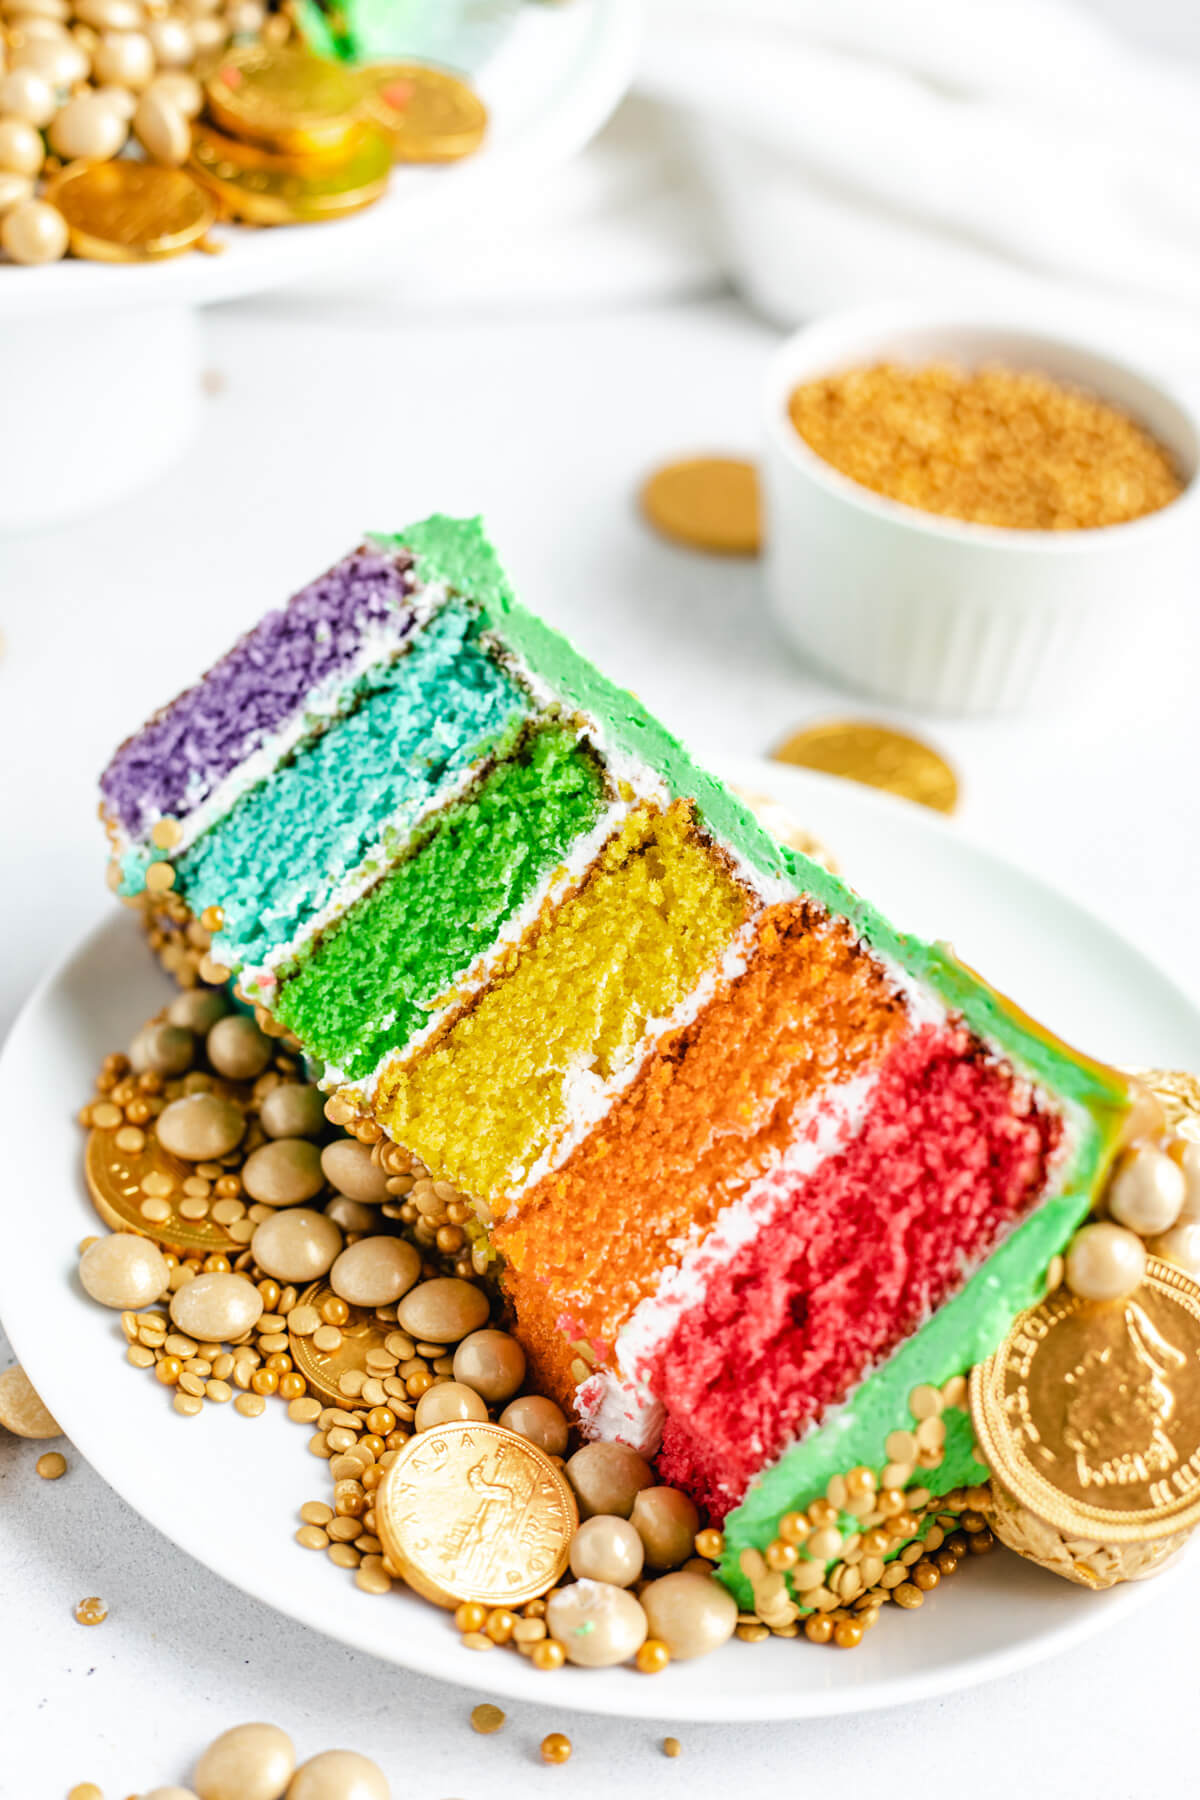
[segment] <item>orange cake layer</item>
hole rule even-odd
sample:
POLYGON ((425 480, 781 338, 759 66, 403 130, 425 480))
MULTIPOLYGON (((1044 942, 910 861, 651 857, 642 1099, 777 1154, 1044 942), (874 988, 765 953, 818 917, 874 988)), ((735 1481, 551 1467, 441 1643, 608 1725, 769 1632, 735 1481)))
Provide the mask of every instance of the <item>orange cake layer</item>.
POLYGON ((562 1397, 578 1384, 570 1369, 584 1340, 602 1355, 636 1305, 654 1289, 660 1271, 677 1260, 681 1243, 705 1237, 721 1211, 779 1156, 793 1139, 795 1111, 819 1092, 879 1062, 905 1025, 905 1009, 881 965, 863 950, 850 927, 797 899, 766 912, 749 965, 687 1028, 665 1042, 569 1159, 522 1197, 517 1215, 498 1224, 492 1240, 507 1262, 505 1286, 520 1315, 522 1336, 538 1373, 562 1397))

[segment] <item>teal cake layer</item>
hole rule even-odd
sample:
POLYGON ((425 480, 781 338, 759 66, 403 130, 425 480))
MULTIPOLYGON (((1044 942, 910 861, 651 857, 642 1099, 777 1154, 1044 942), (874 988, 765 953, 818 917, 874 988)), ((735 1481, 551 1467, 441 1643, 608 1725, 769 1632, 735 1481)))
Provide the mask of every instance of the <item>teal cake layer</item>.
POLYGON ((567 727, 551 726, 531 731, 513 758, 496 765, 465 800, 442 813, 408 855, 331 929, 304 948, 295 977, 284 982, 271 1007, 279 1019, 321 1057, 353 1078, 366 1077, 395 1045, 403 1045, 428 1022, 430 1009, 492 944, 496 936, 599 819, 605 800, 604 778, 591 753, 567 727))
POLYGON ((179 888, 194 913, 219 905, 225 920, 212 952, 231 968, 260 964, 272 951, 297 939, 330 901, 339 882, 358 869, 368 855, 402 843, 413 823, 481 759, 510 741, 531 712, 530 701, 510 676, 485 654, 478 641, 478 627, 461 607, 447 603, 411 640, 399 658, 365 676, 356 708, 305 745, 266 781, 253 789, 175 862, 179 888))

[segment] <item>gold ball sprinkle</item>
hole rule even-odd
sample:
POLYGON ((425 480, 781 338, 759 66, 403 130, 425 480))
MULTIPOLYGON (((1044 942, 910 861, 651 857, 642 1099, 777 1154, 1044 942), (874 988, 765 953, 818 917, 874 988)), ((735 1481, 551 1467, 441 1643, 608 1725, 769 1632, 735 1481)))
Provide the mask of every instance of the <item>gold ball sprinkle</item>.
POLYGON ((104 1622, 108 1615, 107 1604, 98 1596, 89 1596, 79 1601, 74 1610, 74 1616, 81 1625, 94 1626, 104 1622))
POLYGON ((565 1733, 549 1733, 541 1742, 540 1750, 543 1761, 549 1764, 561 1764, 566 1762, 572 1754, 572 1742, 565 1733))

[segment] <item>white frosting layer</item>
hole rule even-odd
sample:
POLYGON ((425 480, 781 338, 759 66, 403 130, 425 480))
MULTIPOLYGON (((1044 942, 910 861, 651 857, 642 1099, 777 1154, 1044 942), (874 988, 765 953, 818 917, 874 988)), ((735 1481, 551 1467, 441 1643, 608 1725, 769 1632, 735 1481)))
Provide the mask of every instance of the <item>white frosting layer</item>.
POLYGON ((616 1369, 597 1370, 575 1393, 585 1435, 612 1437, 652 1453, 658 1446, 664 1411, 646 1383, 657 1353, 674 1333, 684 1315, 702 1301, 711 1281, 771 1224, 781 1207, 792 1205, 794 1182, 815 1172, 823 1162, 838 1154, 863 1126, 878 1079, 877 1069, 826 1090, 796 1112, 791 1141, 774 1165, 723 1211, 708 1235, 677 1246, 680 1261, 662 1273, 655 1293, 641 1301, 619 1332, 614 1347, 616 1369))

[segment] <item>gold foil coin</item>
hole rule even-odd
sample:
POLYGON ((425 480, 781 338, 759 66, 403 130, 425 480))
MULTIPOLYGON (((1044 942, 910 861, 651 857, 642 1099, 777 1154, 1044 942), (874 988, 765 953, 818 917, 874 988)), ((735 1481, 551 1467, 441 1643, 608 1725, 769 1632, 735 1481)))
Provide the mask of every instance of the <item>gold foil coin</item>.
POLYGON ((446 1608, 468 1600, 492 1607, 521 1605, 550 1589, 565 1569, 578 1517, 575 1499, 564 1476, 542 1451, 518 1435, 492 1423, 457 1422, 430 1429, 410 1439, 380 1483, 375 1502, 377 1529, 386 1553, 416 1591, 446 1608))
POLYGON ((1084 1301, 1062 1287, 1017 1318, 1002 1346, 971 1373, 970 1411, 983 1456, 1001 1486, 1032 1514, 1068 1536, 1114 1544, 1149 1541, 1188 1529, 1200 1520, 1200 1285, 1179 1269, 1151 1257, 1142 1286, 1126 1300, 1106 1304, 1084 1301))
POLYGON ((78 257, 111 262, 136 262, 168 259, 197 246, 216 221, 216 208, 206 192, 186 171, 125 159, 105 163, 73 163, 49 182, 45 197, 65 218, 70 236, 70 249, 78 257))
POLYGON ((101 1219, 114 1231, 132 1231, 156 1241, 165 1248, 206 1254, 240 1254, 244 1246, 235 1242, 221 1225, 210 1219, 190 1220, 179 1215, 178 1204, 187 1198, 182 1183, 196 1174, 195 1166, 167 1152, 147 1126, 143 1148, 126 1152, 117 1147, 115 1130, 90 1129, 84 1159, 85 1177, 92 1202, 101 1219), (169 1209, 166 1218, 147 1218, 141 1208, 149 1201, 169 1209))
POLYGON ((204 88, 210 116, 221 129, 280 153, 334 156, 344 153, 354 131, 365 96, 362 76, 338 63, 296 48, 254 44, 231 49, 220 57, 205 79, 204 88))
POLYGON ((643 513, 653 527, 664 536, 693 548, 726 555, 756 555, 761 547, 761 521, 758 475, 754 466, 743 460, 707 457, 671 463, 652 474, 642 486, 640 500, 643 513))
MULTIPOLYGON (((290 1351, 296 1370, 304 1376, 311 1391, 334 1405, 347 1406, 347 1398, 338 1385, 340 1377, 355 1370, 369 1376, 366 1360, 369 1351, 383 1348, 387 1336, 396 1329, 394 1325, 383 1325, 376 1318, 373 1310, 350 1306, 347 1321, 338 1327, 341 1337, 339 1348, 324 1352, 315 1346, 312 1337, 289 1331, 290 1351)), ((302 1294, 298 1304, 319 1310, 324 1302, 333 1297, 333 1291, 325 1282, 317 1281, 302 1294)))
POLYGON ((359 211, 378 200, 386 190, 392 164, 389 140, 382 128, 368 124, 356 126, 342 158, 313 164, 293 156, 277 155, 226 137, 203 123, 194 129, 188 168, 231 215, 250 223, 267 226, 321 222, 359 211))
POLYGON ((940 754, 928 744, 889 727, 861 721, 834 721, 798 730, 772 752, 774 760, 805 767, 887 791, 946 814, 952 813, 957 806, 958 784, 954 772, 940 754))
POLYGON ((361 71, 367 86, 365 111, 390 133, 395 160, 408 163, 444 162, 460 159, 474 152, 481 143, 487 128, 487 110, 477 94, 463 80, 441 69, 421 64, 379 64, 361 71))

